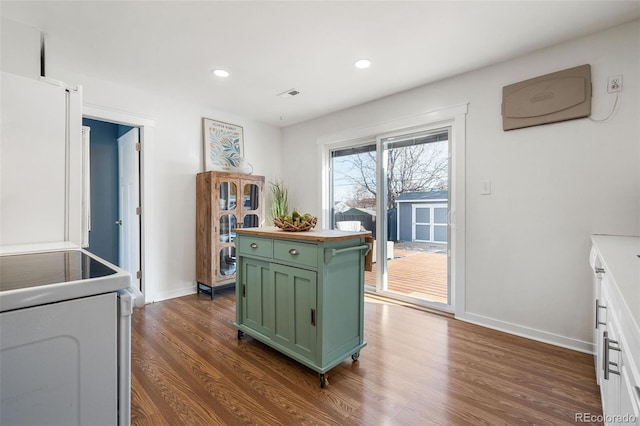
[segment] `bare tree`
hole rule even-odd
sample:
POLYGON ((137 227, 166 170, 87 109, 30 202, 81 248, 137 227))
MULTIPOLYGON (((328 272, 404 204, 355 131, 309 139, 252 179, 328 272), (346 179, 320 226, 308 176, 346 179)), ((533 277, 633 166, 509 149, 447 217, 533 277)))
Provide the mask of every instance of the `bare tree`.
MULTIPOLYGON (((387 188, 387 208, 393 208, 398 195, 407 192, 427 191, 434 189, 448 189, 448 161, 445 143, 427 143, 388 149, 386 152, 387 156, 386 184, 387 188)), ((378 192, 376 177, 376 161, 375 152, 366 152, 357 154, 341 157, 341 177, 354 186, 355 194, 362 199, 373 196, 377 198, 378 192)))

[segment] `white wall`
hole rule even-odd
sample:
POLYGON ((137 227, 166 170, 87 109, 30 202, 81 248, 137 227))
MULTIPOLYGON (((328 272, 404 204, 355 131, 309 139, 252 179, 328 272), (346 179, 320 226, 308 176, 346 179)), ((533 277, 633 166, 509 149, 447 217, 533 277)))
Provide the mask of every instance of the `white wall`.
POLYGON ((640 234, 640 129, 639 125, 640 24, 636 21, 600 33, 542 50, 536 53, 392 96, 283 129, 283 150, 306 153, 283 165, 283 177, 290 185, 294 204, 307 211, 319 213, 319 166, 315 153, 318 138, 325 135, 469 102, 466 126, 466 312, 456 312, 460 318, 557 344, 590 352, 593 302, 588 258, 591 233, 640 234), (593 95, 592 118, 607 117, 616 97, 606 93, 607 76, 623 74, 624 87, 615 116, 605 124, 583 119, 506 132, 501 127, 501 94, 503 86, 540 75, 587 63, 592 65, 593 95), (492 181, 492 195, 480 195, 481 180, 492 181))
POLYGON ((280 129, 220 111, 209 110, 193 105, 177 102, 160 94, 148 94, 111 83, 74 75, 51 64, 52 73, 67 81, 71 79, 83 85, 85 102, 91 104, 154 117, 156 122, 153 144, 145 146, 144 166, 150 172, 144 175, 145 187, 149 189, 145 213, 151 227, 145 245, 150 260, 145 264, 147 301, 156 301, 191 293, 195 290, 195 174, 203 170, 202 118, 206 117, 241 125, 244 131, 244 155, 253 166, 253 173, 265 176, 267 181, 271 180, 280 172, 280 129))
POLYGON ((37 28, 2 17, 0 20, 0 41, 1 63, 3 71, 29 78, 37 79, 40 75, 40 58, 41 32, 37 28))
MULTIPOLYGON (((148 93, 113 82, 106 81, 75 73, 58 59, 57 44, 54 35, 50 35, 47 47, 47 76, 74 85, 80 83, 83 87, 83 99, 85 104, 155 119, 153 143, 144 147, 144 182, 147 202, 143 207, 148 230, 145 242, 145 286, 147 303, 195 292, 195 174, 203 170, 202 117, 230 122, 244 127, 244 155, 253 166, 253 173, 265 176, 268 182, 280 173, 281 165, 280 154, 281 132, 278 128, 227 113, 177 101, 160 93, 148 93)), ((3 27, 3 40, 8 36, 3 27)), ((19 42, 20 38, 15 36, 14 42, 19 42)))

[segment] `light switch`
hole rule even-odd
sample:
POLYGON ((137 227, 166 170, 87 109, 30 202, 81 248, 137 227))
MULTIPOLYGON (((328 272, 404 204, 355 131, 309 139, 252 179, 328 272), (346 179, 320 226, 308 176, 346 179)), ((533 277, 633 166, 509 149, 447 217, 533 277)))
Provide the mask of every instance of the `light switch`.
POLYGON ((481 181, 481 186, 480 195, 487 195, 491 194, 491 181, 487 180, 483 181, 481 181))

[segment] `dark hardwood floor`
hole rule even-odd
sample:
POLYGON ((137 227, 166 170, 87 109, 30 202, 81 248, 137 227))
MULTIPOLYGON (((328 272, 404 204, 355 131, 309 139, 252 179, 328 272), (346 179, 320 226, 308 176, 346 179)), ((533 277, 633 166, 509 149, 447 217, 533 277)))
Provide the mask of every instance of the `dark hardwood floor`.
POLYGON ((236 314, 233 290, 217 294, 212 302, 206 294, 187 296, 148 305, 134 311, 132 319, 132 424, 137 425, 378 425, 508 425, 531 424, 545 425, 574 424, 575 413, 602 414, 592 356, 502 333, 441 316, 367 297, 365 301, 365 339, 368 343, 355 363, 349 358, 328 373, 329 384, 321 390, 317 373, 291 360, 248 336, 239 342, 233 323, 236 314))

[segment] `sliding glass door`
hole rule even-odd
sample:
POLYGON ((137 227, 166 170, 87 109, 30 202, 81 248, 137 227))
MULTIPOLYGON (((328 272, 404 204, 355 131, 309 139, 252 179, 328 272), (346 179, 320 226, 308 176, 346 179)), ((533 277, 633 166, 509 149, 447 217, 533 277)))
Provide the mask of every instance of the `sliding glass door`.
POLYGON ((365 274, 366 289, 395 298, 421 304, 450 304, 449 255, 449 181, 450 159, 449 150, 450 130, 446 128, 415 133, 384 135, 365 143, 331 151, 330 193, 332 226, 336 229, 349 230, 370 230, 374 237, 374 270, 365 274))
MULTIPOLYGON (((347 231, 366 230, 371 231, 375 239, 377 234, 376 221, 377 153, 376 144, 374 140, 361 145, 331 151, 330 175, 331 223, 332 228, 347 231)), ((376 288, 376 275, 368 271, 365 275, 365 286, 373 292, 376 288)))
POLYGON ((449 128, 407 134, 397 134, 377 138, 381 153, 379 160, 379 186, 383 195, 379 208, 381 220, 379 225, 381 238, 377 238, 383 245, 378 248, 381 260, 377 280, 377 290, 389 296, 412 302, 424 301, 448 305, 450 292, 448 244, 449 240, 448 224, 449 198, 449 128))

